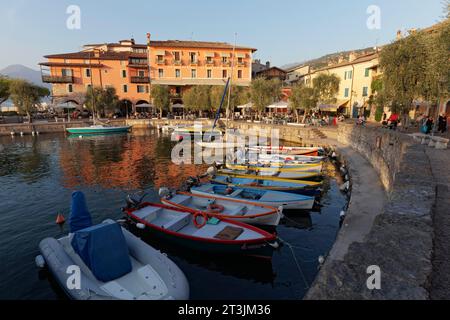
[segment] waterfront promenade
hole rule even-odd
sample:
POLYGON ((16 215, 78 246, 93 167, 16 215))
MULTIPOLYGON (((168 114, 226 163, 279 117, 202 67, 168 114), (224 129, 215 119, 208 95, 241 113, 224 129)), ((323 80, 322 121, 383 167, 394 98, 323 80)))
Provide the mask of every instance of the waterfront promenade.
MULTIPOLYGON (((361 127, 348 123, 335 127, 305 128, 293 125, 287 126, 242 122, 230 122, 230 127, 239 128, 245 133, 258 129, 279 129, 280 139, 303 145, 323 145, 336 149, 341 161, 347 166, 352 184, 350 204, 345 221, 336 242, 309 293, 305 299, 450 299, 450 277, 447 272, 450 268, 450 218, 448 214, 450 200, 450 150, 438 150, 421 145, 405 134, 373 126, 361 127), (382 271, 382 289, 374 292, 366 288, 367 270, 368 265, 379 265, 382 271)), ((192 123, 180 120, 121 120, 120 124, 125 122, 137 128, 156 127, 167 124, 171 125, 192 123)), ((87 125, 89 123, 71 122, 72 123, 41 124, 48 127, 55 126, 55 132, 68 126, 87 125)))

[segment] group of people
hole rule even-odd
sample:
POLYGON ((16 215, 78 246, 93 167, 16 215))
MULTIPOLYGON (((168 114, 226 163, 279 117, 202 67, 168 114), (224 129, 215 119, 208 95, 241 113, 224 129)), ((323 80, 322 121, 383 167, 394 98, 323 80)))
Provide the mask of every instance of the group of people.
MULTIPOLYGON (((424 116, 419 120, 419 124, 422 132, 426 134, 430 134, 433 130, 435 123, 434 118, 430 116, 424 116)), ((437 128, 437 132, 441 133, 445 133, 447 130, 447 118, 442 114, 438 116, 437 128)))

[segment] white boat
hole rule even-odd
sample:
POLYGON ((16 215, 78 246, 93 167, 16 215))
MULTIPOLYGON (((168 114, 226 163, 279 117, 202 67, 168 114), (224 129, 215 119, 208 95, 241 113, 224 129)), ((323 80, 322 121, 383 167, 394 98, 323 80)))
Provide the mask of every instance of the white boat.
POLYGON ((240 188, 221 185, 205 184, 198 187, 191 188, 191 193, 198 195, 207 195, 223 199, 234 199, 243 200, 248 202, 252 202, 256 204, 262 204, 274 207, 282 207, 287 210, 296 209, 309 210, 313 208, 316 198, 297 194, 267 190, 262 190, 247 188, 240 188))
POLYGON ((70 298, 76 300, 185 300, 189 298, 189 286, 186 278, 182 271, 166 256, 121 227, 118 223, 108 220, 99 225, 92 226, 90 215, 85 204, 84 194, 77 192, 72 195, 72 211, 70 221, 71 234, 60 239, 48 238, 41 241, 39 248, 42 255, 36 258, 37 262, 43 260, 61 287, 70 298), (80 277, 79 287, 72 287, 71 277, 78 268, 80 277))
POLYGON ((177 207, 187 211, 193 211, 194 213, 200 211, 204 212, 210 216, 228 219, 250 224, 276 226, 278 225, 282 216, 282 207, 280 209, 263 205, 245 201, 232 199, 223 199, 210 195, 198 195, 180 192, 176 194, 161 198, 161 203, 171 206, 177 207))

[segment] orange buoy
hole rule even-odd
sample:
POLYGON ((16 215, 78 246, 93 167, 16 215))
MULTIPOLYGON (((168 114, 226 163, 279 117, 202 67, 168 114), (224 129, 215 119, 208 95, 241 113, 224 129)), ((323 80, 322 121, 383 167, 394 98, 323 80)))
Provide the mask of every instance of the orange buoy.
POLYGON ((61 226, 66 222, 65 218, 62 214, 58 214, 56 220, 56 224, 61 226))

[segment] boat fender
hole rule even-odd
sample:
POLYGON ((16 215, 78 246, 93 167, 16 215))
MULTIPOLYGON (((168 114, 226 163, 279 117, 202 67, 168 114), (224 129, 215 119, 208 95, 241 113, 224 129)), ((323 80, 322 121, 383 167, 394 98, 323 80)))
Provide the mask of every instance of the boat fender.
POLYGON ((267 244, 275 249, 275 250, 280 248, 280 244, 276 241, 273 243, 269 243, 267 244))
POLYGON ((136 224, 136 227, 141 230, 144 230, 145 229, 145 225, 141 223, 137 223, 139 224, 136 224))
POLYGON ((206 225, 208 220, 207 214, 203 212, 198 212, 194 214, 193 220, 194 224, 197 229, 200 229, 206 225), (203 220, 202 223, 199 223, 198 221, 198 217, 199 217, 201 216, 203 220))
POLYGON ((340 216, 342 218, 344 218, 346 216, 346 212, 345 211, 341 211, 340 216))
POLYGON ((223 212, 225 209, 225 207, 221 205, 217 204, 209 204, 207 208, 208 213, 218 214, 223 212))
POLYGON ((46 263, 45 264, 45 260, 42 255, 39 255, 35 257, 35 263, 38 268, 44 268, 46 263))
POLYGON ((340 190, 345 192, 349 191, 350 187, 350 182, 348 181, 342 185, 340 189, 340 190))
POLYGON ((283 216, 284 207, 283 206, 279 206, 278 208, 278 212, 283 218, 284 214, 283 216))
POLYGON ((324 264, 325 260, 326 259, 322 256, 319 256, 318 259, 319 264, 322 266, 324 264))

